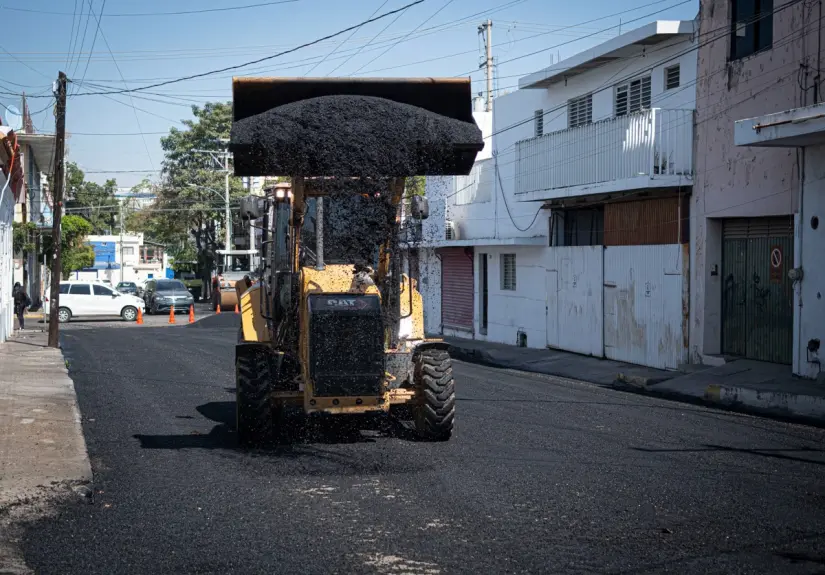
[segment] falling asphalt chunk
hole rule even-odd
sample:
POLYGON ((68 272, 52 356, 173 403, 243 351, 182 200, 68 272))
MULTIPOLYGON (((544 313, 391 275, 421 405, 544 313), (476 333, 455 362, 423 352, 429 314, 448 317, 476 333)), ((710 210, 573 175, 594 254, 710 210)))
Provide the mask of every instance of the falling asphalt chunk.
POLYGON ((443 116, 415 106, 373 96, 336 95, 312 98, 283 105, 233 123, 231 136, 232 146, 243 157, 244 169, 264 174, 353 177, 372 177, 449 174, 458 170, 464 173, 463 165, 471 166, 477 152, 484 147, 481 131, 475 124, 443 116))

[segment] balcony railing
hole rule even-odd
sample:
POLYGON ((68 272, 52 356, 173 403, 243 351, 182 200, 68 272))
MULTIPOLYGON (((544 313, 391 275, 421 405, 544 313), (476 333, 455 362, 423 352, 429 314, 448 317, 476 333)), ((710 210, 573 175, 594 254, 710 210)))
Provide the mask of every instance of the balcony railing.
MULTIPOLYGON (((677 178, 692 178, 693 110, 651 109, 521 141, 516 144, 516 194, 539 193, 544 191, 615 182, 620 189, 665 185, 677 178)), ((548 197, 569 196, 577 193, 548 194, 548 197)))

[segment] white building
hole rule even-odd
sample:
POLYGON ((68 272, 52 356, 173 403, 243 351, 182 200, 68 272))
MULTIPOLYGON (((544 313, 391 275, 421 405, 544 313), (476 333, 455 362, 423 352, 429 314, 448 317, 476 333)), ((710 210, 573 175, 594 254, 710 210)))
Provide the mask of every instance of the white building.
POLYGON ((14 221, 20 223, 33 223, 36 229, 31 239, 35 249, 25 254, 15 254, 14 273, 14 281, 19 282, 25 287, 34 305, 40 305, 47 285, 47 276, 48 272, 46 264, 38 255, 41 251, 42 234, 51 234, 52 223, 51 196, 48 186, 48 179, 53 170, 53 155, 55 140, 53 135, 24 132, 17 133, 19 146, 17 159, 20 163, 23 171, 23 191, 15 207, 14 221))
POLYGON ((71 277, 77 279, 95 279, 108 280, 114 285, 122 281, 139 283, 147 279, 165 277, 168 259, 163 246, 144 241, 144 234, 123 234, 122 241, 120 235, 91 235, 85 240, 95 249, 95 262, 91 267, 72 272, 71 277))
POLYGON ((13 159, 16 140, 14 135, 7 137, 10 131, 6 125, 0 128, 0 180, 0 344, 13 333, 14 315, 12 294, 13 288, 13 227, 14 207, 17 195, 22 189, 22 171, 17 158, 13 159), (18 161, 18 166, 14 165, 14 161, 18 161))
POLYGON ((549 347, 673 370, 687 360, 688 243, 688 200, 692 185, 693 118, 695 105, 696 57, 693 21, 656 21, 521 79, 517 91, 495 99, 492 123, 487 113, 475 113, 489 146, 480 154, 469 178, 428 178, 427 193, 431 200, 431 216, 424 226, 431 253, 421 259, 421 283, 426 299, 426 330, 536 348, 549 347))
POLYGON ((811 379, 825 380, 822 368, 821 342, 825 337, 825 266, 820 258, 820 251, 825 245, 824 229, 819 216, 825 221, 825 104, 817 104, 806 107, 737 121, 735 125, 735 142, 738 146, 796 149, 800 150, 803 178, 797 183, 798 209, 795 215, 793 247, 793 264, 783 262, 784 255, 779 242, 766 248, 764 258, 770 269, 766 283, 783 285, 789 278, 793 284, 792 370, 794 374, 811 379))

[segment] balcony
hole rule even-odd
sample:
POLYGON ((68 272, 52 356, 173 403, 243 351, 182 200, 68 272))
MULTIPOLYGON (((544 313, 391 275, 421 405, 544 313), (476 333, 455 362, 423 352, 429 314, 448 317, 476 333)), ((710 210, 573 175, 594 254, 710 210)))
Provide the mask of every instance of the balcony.
POLYGON ((521 141, 516 144, 516 194, 520 201, 552 200, 587 195, 686 185, 692 185, 693 110, 651 109, 521 141))

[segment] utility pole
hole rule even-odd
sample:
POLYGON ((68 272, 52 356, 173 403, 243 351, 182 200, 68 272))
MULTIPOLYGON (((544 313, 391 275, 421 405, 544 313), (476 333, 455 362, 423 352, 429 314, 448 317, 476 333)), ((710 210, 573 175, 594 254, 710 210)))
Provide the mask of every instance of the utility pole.
POLYGON ((492 39, 491 34, 493 25, 492 20, 488 19, 485 23, 481 24, 478 28, 478 32, 484 36, 485 48, 485 57, 483 66, 485 67, 487 90, 485 111, 492 112, 493 88, 493 68, 492 45, 492 39))
POLYGON ((121 199, 119 212, 120 234, 120 280, 121 284, 124 280, 124 249, 123 245, 124 239, 123 200, 121 199))
MULTIPOLYGON (((229 158, 229 151, 227 148, 224 155, 225 187, 225 217, 226 221, 225 228, 225 250, 230 250, 231 235, 230 230, 230 181, 229 158)), ((228 269, 229 258, 229 254, 224 254, 224 271, 228 269)))
POLYGON ((64 166, 67 77, 64 72, 60 72, 56 84, 56 115, 54 173, 52 245, 54 250, 51 268, 50 289, 50 304, 48 346, 54 348, 59 348, 59 325, 58 321, 59 301, 59 287, 62 276, 61 257, 61 225, 65 178, 64 166))

